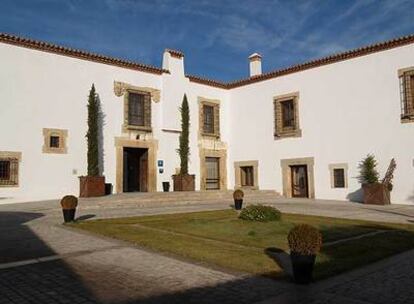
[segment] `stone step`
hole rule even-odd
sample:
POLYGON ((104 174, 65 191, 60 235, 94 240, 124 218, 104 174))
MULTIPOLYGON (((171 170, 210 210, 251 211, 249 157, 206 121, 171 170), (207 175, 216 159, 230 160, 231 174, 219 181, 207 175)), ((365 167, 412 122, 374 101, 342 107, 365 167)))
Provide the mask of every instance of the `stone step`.
MULTIPOLYGON (((151 202, 158 203, 168 203, 201 202, 233 201, 233 191, 227 190, 229 191, 205 191, 183 192, 164 192, 142 193, 128 193, 118 194, 97 198, 81 199, 85 202, 97 202, 104 204, 129 203, 150 204, 151 202)), ((275 199, 282 196, 275 190, 246 190, 244 198, 248 201, 255 201, 275 199)))

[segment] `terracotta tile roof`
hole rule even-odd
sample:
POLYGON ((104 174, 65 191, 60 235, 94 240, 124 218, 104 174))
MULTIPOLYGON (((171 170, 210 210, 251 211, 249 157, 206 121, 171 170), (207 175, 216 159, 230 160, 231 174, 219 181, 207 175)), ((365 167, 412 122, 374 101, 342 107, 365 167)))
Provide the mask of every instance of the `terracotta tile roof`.
MULTIPOLYGON (((398 47, 414 43, 414 34, 378 43, 352 50, 299 64, 247 78, 229 82, 224 82, 191 75, 185 75, 192 82, 225 89, 230 89, 286 75, 342 61, 398 47)), ((170 73, 167 70, 152 66, 116 58, 101 55, 70 48, 60 46, 48 43, 0 33, 0 42, 6 43, 53 53, 72 57, 121 67, 155 74, 170 73)), ((166 49, 173 56, 179 58, 185 56, 181 51, 166 49)))
POLYGON ((342 61, 366 55, 373 53, 398 47, 413 43, 414 43, 414 34, 412 35, 406 36, 379 43, 336 54, 300 64, 258 75, 248 78, 226 83, 226 88, 229 89, 238 87, 266 80, 277 77, 302 71, 309 69, 342 61))
POLYGON ((186 75, 187 78, 192 82, 198 83, 220 88, 227 89, 228 89, 228 85, 226 83, 215 80, 204 78, 198 76, 190 75, 186 75))
POLYGON ((139 63, 111 57, 97 54, 76 49, 74 49, 57 45, 40 41, 24 38, 4 33, 0 33, 0 42, 43 51, 52 53, 76 58, 100 63, 106 64, 139 71, 156 74, 169 73, 169 71, 167 70, 152 66, 139 63))
POLYGON ((184 57, 184 53, 182 51, 170 49, 165 49, 165 52, 169 52, 170 53, 172 57, 180 58, 184 57))

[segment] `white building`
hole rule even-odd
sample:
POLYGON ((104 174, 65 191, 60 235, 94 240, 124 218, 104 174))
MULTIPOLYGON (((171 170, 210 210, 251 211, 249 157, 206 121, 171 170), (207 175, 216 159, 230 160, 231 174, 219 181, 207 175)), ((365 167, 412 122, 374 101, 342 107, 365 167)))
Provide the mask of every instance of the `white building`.
POLYGON ((191 118, 189 171, 196 175, 196 189, 232 189, 239 187, 258 189, 274 189, 287 197, 298 196, 344 200, 361 198, 360 185, 357 180, 359 161, 369 153, 374 153, 379 163, 379 169, 383 177, 391 159, 395 158, 397 164, 392 195, 393 203, 414 203, 414 35, 354 50, 272 72, 262 74, 260 54, 249 56, 251 77, 227 83, 186 75, 184 69, 184 54, 170 49, 164 52, 162 69, 0 33, 0 195, 1 201, 27 201, 52 198, 79 193, 79 176, 86 175, 86 141, 87 97, 92 84, 96 87, 104 116, 103 134, 103 173, 115 192, 132 191, 162 191, 162 181, 170 181, 180 164, 177 153, 180 124, 179 107, 185 92, 189 100, 191 118))

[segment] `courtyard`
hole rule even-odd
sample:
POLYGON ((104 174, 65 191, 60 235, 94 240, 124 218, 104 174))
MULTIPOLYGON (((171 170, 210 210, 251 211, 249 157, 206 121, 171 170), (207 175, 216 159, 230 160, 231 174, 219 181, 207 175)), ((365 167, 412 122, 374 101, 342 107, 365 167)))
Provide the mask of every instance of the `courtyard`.
POLYGON ((324 268, 323 259, 319 261, 317 282, 309 286, 297 286, 292 283, 288 274, 279 276, 282 266, 265 254, 263 249, 272 247, 285 250, 286 244, 282 237, 273 236, 278 229, 269 227, 261 228, 255 225, 238 229, 227 201, 207 202, 173 202, 143 203, 145 195, 131 195, 81 200, 78 209, 78 228, 92 227, 106 222, 119 224, 118 228, 140 229, 136 241, 122 237, 113 238, 110 233, 118 225, 106 225, 108 229, 99 231, 103 236, 62 224, 62 215, 58 201, 35 202, 0 206, 1 228, 0 268, 2 303, 156 303, 260 303, 390 303, 407 303, 413 296, 413 279, 414 253, 409 242, 391 246, 392 252, 385 254, 381 243, 377 238, 384 240, 386 235, 394 229, 411 229, 408 225, 414 218, 414 207, 401 205, 371 206, 334 201, 272 199, 266 202, 282 211, 288 221, 315 220, 329 226, 347 226, 356 220, 359 228, 336 230, 324 233, 325 243, 331 242, 333 248, 345 243, 335 245, 335 241, 361 236, 362 250, 370 250, 372 260, 367 261, 364 252, 355 253, 352 259, 351 271, 338 270, 338 276, 330 267, 324 268), (207 238, 212 255, 221 254, 219 261, 225 261, 225 265, 211 260, 211 256, 193 256, 202 252, 207 238), (244 261, 226 261, 235 250, 240 258, 243 252, 249 253, 244 261), (182 246, 188 246, 187 255, 171 249, 175 242, 182 242, 182 246), (352 221, 322 218, 304 216, 317 213, 329 217, 354 219, 352 221), (359 222, 360 217, 389 224, 376 224, 372 222, 359 222), (215 224, 214 231, 202 224, 207 220, 215 224), (222 226, 219 234, 213 232, 224 223, 231 228, 226 229, 222 226), (391 230, 383 234, 369 234, 379 230, 391 230), (266 276, 262 275, 270 269, 275 273, 266 276), (354 264, 359 258, 362 265, 354 264), (161 236, 163 241, 157 242, 161 236), (222 247, 222 251, 214 249, 222 247))

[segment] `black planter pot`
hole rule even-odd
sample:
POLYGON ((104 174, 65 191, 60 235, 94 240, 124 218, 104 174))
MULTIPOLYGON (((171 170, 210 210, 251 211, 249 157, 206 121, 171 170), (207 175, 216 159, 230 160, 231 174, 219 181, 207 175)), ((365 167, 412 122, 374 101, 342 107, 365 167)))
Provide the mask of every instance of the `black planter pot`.
POLYGON ((74 221, 75 217, 75 215, 76 209, 62 209, 63 213, 64 221, 65 223, 74 221))
POLYGON ((162 182, 163 187, 163 191, 165 192, 169 192, 170 187, 170 183, 168 182, 162 182))
POLYGON ((292 252, 290 255, 293 269, 294 279, 296 283, 301 284, 309 284, 312 280, 312 275, 315 262, 316 255, 303 255, 296 253, 292 252))
POLYGON ((241 210, 242 208, 243 199, 236 199, 234 200, 235 206, 235 210, 241 210))

